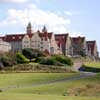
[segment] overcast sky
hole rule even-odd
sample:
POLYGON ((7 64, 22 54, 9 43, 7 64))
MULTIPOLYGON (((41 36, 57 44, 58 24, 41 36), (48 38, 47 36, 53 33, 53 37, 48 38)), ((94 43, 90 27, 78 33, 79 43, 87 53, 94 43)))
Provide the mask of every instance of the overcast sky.
POLYGON ((55 33, 65 33, 69 32, 70 35, 74 36, 83 35, 81 36, 86 36, 88 40, 97 40, 98 46, 100 52, 100 19, 100 0, 0 0, 0 34, 2 35, 9 33, 20 33, 20 32, 24 33, 25 31, 26 26, 28 22, 31 22, 33 27, 33 31, 37 31, 35 30, 40 29, 44 26, 42 25, 46 25, 48 29, 48 31, 52 31, 55 33))

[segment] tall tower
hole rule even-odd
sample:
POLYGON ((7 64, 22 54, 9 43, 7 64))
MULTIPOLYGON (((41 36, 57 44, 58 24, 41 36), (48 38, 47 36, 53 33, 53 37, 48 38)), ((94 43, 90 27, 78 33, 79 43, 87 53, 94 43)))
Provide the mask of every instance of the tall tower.
POLYGON ((31 23, 29 21, 27 28, 27 34, 32 34, 32 30, 31 23))
POLYGON ((42 30, 42 32, 47 33, 47 28, 44 26, 42 30))

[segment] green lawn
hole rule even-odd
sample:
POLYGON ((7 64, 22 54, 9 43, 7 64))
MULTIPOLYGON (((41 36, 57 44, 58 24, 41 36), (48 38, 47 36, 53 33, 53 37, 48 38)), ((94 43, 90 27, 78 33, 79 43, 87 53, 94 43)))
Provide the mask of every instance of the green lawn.
POLYGON ((62 96, 58 96, 46 95, 41 95, 27 94, 9 94, 11 93, 7 94, 2 94, 4 93, 0 94, 0 100, 100 100, 100 98, 98 97, 76 97, 72 96, 72 97, 67 96, 67 97, 62 96))
POLYGON ((33 87, 35 86, 33 86, 29 87, 31 86, 24 87, 20 88, 22 87, 15 89, 11 89, 6 92, 9 93, 17 93, 32 94, 51 95, 56 95, 60 96, 58 95, 62 96, 65 95, 70 96, 68 95, 75 96, 75 95, 82 96, 100 96, 100 75, 98 75, 92 78, 81 79, 79 80, 67 82, 66 81, 64 82, 56 82, 56 83, 41 85, 33 87))
POLYGON ((78 80, 70 81, 64 81, 47 84, 48 81, 48 83, 55 80, 63 79, 65 78, 74 76, 78 74, 79 73, 14 73, 10 74, 0 74, 0 89, 5 89, 6 91, 1 92, 0 95, 0 100, 100 100, 100 74, 96 75, 95 77, 82 79, 78 80), (16 87, 11 87, 14 86, 16 87))
POLYGON ((88 67, 99 68, 100 68, 100 62, 88 62, 84 64, 88 67))
POLYGON ((75 75, 73 74, 75 73, 66 73, 68 74, 64 73, 13 73, 9 74, 0 74, 0 88, 3 88, 13 86, 22 86, 31 85, 38 84, 51 81, 60 79, 65 78, 71 76, 75 75))

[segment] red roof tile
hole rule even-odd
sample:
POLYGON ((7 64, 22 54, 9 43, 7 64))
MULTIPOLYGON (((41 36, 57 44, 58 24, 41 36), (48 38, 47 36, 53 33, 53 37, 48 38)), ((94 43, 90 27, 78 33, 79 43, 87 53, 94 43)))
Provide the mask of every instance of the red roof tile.
POLYGON ((67 38, 69 34, 55 34, 55 38, 56 42, 59 47, 62 46, 64 46, 64 48, 67 40, 67 38))
MULTIPOLYGON (((15 41, 21 41, 25 35, 28 35, 30 39, 31 38, 33 38, 31 37, 35 34, 11 34, 12 35, 7 35, 3 37, 0 37, 0 39, 1 39, 8 42, 15 41)), ((40 37, 46 39, 44 40, 51 39, 52 35, 52 33, 42 33, 38 31, 40 37)))
POLYGON ((79 44, 84 42, 85 41, 85 37, 79 37, 81 36, 77 37, 71 37, 71 40, 72 44, 79 44))
POLYGON ((26 34, 17 34, 15 35, 7 35, 4 37, 4 41, 10 42, 11 41, 21 41, 25 35, 26 34))

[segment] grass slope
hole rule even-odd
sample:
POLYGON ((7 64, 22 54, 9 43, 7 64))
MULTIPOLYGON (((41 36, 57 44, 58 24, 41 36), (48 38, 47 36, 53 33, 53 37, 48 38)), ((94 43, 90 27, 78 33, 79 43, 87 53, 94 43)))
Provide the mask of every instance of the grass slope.
POLYGON ((26 94, 12 94, 14 95, 10 94, 2 94, 4 93, 0 94, 0 100, 100 100, 100 98, 96 97, 76 97, 72 96, 72 97, 67 96, 67 97, 62 96, 58 96, 46 95, 40 95, 26 94))
POLYGON ((75 95, 80 96, 100 96, 100 75, 98 75, 92 78, 81 79, 79 80, 67 82, 65 81, 66 82, 61 82, 49 84, 30 87, 25 87, 21 88, 13 89, 7 91, 9 94, 9 92, 16 93, 22 93, 26 94, 30 93, 32 94, 47 95, 55 95, 66 96, 64 95, 69 96, 77 96, 75 95))
POLYGON ((0 93, 0 100, 100 100, 100 74, 97 75, 93 77, 89 78, 82 79, 78 80, 70 81, 57 82, 48 84, 42 84, 45 82, 49 82, 55 80, 64 79, 62 78, 70 77, 78 74, 76 73, 15 73, 11 74, 0 74, 0 88, 7 88, 9 89, 0 93), (15 88, 10 88, 10 86, 18 86, 15 88), (40 84, 36 86, 33 85, 36 84, 40 84))
POLYGON ((100 62, 88 62, 84 64, 88 67, 96 68, 100 68, 100 62))
POLYGON ((3 88, 11 86, 24 86, 29 85, 40 84, 46 82, 57 80, 62 79, 67 77, 72 76, 75 74, 73 73, 12 73, 10 74, 0 74, 0 88, 3 88))

